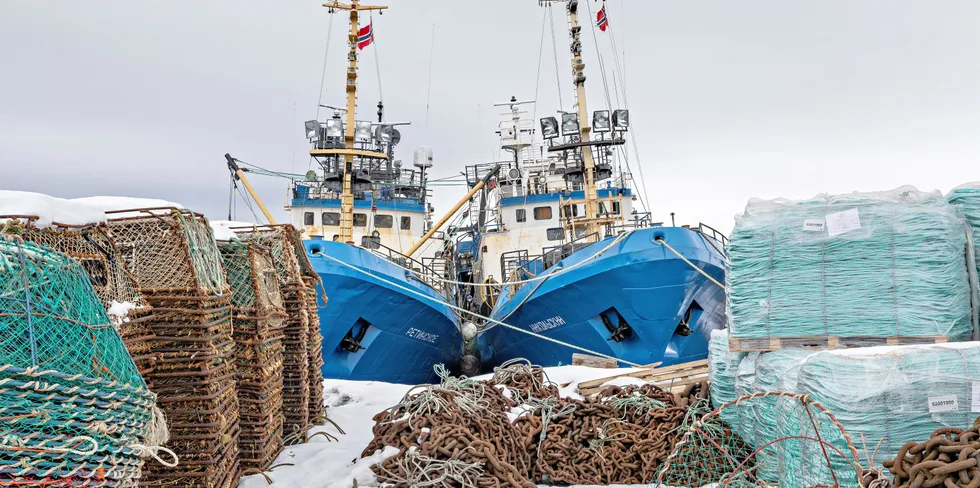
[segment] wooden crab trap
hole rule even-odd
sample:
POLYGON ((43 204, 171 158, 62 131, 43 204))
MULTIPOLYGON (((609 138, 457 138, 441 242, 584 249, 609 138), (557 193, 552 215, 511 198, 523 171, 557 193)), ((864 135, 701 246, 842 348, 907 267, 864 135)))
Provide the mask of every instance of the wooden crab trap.
POLYGON ((126 269, 119 250, 114 243, 105 224, 97 223, 81 226, 73 226, 56 223, 49 227, 42 228, 35 225, 39 217, 31 216, 0 215, 0 234, 16 236, 23 240, 66 255, 81 265, 111 321, 118 330, 141 375, 145 377, 153 370, 152 342, 155 334, 149 324, 152 309, 142 297, 135 277, 126 269))
POLYGON ((241 432, 239 439, 240 460, 243 469, 263 471, 268 468, 281 450, 283 445, 283 366, 285 311, 277 273, 271 251, 257 243, 232 240, 218 243, 227 278, 233 291, 234 339, 236 346, 238 392, 241 432))
POLYGON ((322 383, 322 338, 319 327, 317 288, 320 279, 308 259, 298 231, 290 225, 271 225, 237 228, 233 229, 242 241, 256 243, 270 251, 274 260, 287 317, 284 332, 284 381, 283 404, 285 441, 287 445, 305 441, 307 432, 312 424, 321 424, 325 418, 322 383))
POLYGON ((238 441, 240 425, 232 318, 232 294, 221 265, 221 259, 210 225, 204 216, 184 209, 168 208, 150 208, 109 212, 108 229, 127 267, 139 282, 141 295, 155 310, 149 323, 154 335, 154 368, 149 376, 161 407, 167 416, 171 437, 166 446, 176 451, 182 461, 177 468, 167 468, 157 463, 147 463, 142 485, 218 488, 236 486, 240 477, 238 461, 238 441))

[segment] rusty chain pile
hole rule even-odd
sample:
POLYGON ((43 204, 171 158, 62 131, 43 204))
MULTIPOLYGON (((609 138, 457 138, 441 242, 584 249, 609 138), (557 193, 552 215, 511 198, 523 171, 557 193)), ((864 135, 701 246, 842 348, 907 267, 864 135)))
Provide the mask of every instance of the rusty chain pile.
POLYGON ((557 386, 550 382, 541 368, 515 362, 496 369, 493 379, 482 381, 452 377, 440 370, 441 384, 414 388, 395 406, 375 416, 374 438, 361 455, 365 457, 388 445, 399 449, 399 454, 374 467, 379 481, 399 487, 440 486, 534 488, 537 483, 589 485, 650 483, 691 421, 709 410, 707 384, 694 384, 678 395, 651 385, 607 388, 594 398, 574 399, 560 397, 557 386))
POLYGON ((980 417, 974 421, 972 426, 966 429, 952 428, 944 428, 934 431, 930 439, 920 443, 911 441, 902 446, 894 460, 887 461, 883 464, 894 476, 891 487, 899 488, 939 487, 958 488, 980 488, 980 417))

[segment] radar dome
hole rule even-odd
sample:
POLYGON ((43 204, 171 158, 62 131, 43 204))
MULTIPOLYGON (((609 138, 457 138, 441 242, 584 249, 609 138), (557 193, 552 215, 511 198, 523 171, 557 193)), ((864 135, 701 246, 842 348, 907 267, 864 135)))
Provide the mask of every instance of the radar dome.
POLYGON ((414 157, 414 166, 420 168, 430 168, 433 164, 433 152, 431 148, 427 146, 422 146, 415 150, 414 157))

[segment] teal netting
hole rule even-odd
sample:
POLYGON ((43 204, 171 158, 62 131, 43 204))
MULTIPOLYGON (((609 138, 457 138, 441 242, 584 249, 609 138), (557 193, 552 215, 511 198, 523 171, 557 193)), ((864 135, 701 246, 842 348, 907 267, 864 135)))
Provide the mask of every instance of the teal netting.
POLYGON ((882 337, 947 336, 953 340, 965 340, 972 336, 971 284, 965 257, 968 229, 953 207, 938 193, 920 192, 910 186, 887 192, 821 195, 804 202, 751 200, 742 215, 738 216, 731 239, 727 294, 731 337, 742 338, 833 336, 847 337, 862 336, 882 337))
MULTIPOLYGON (((735 384, 736 398, 747 396, 754 393, 753 389, 755 382, 755 368, 756 362, 760 354, 754 352, 747 354, 740 360, 736 369, 736 380, 735 384)), ((755 419, 752 410, 748 408, 735 409, 737 417, 732 419, 727 419, 732 422, 732 428, 743 440, 751 445, 754 445, 755 427, 755 419)))
POLYGON ((145 385, 117 330, 110 321, 85 272, 77 262, 63 255, 15 238, 9 240, 0 238, 0 361, 21 369, 36 368, 74 374, 141 387, 145 385))
MULTIPOLYGON (((729 351, 728 333, 727 329, 712 331, 709 342, 709 382, 712 407, 716 408, 737 398, 735 387, 738 364, 747 353, 733 352, 729 351)), ((735 424, 737 419, 733 417, 738 411, 732 409, 728 409, 721 412, 721 419, 729 424, 735 424)))
POLYGON ((954 189, 947 196, 948 201, 959 208, 972 229, 972 233, 975 265, 980 266, 980 229, 980 182, 975 182, 962 185, 954 189))
POLYGON ((155 396, 147 390, 116 329, 112 326, 81 265, 66 256, 17 239, 0 239, 0 486, 137 486, 144 457, 150 453, 146 446, 164 441, 166 428, 160 424, 162 418, 155 414, 155 396))
MULTIPOLYGON (((752 413, 754 429, 753 436, 753 446, 761 451, 757 454, 758 479, 774 482, 780 480, 780 471, 777 460, 777 452, 778 444, 772 444, 783 435, 779 430, 778 413, 779 402, 787 402, 786 397, 761 397, 752 404, 752 413)), ((799 370, 805 360, 814 351, 799 349, 787 349, 760 354, 755 363, 755 380, 752 393, 775 392, 795 393, 795 385, 799 370)))
POLYGON ((973 412, 980 407, 975 391, 980 380, 980 343, 959 343, 946 345, 882 347, 819 352, 809 357, 800 369, 797 390, 820 402, 833 412, 850 435, 857 449, 874 457, 874 465, 880 466, 883 461, 893 458, 903 444, 911 440, 928 439, 935 429, 971 425, 977 414, 973 412))

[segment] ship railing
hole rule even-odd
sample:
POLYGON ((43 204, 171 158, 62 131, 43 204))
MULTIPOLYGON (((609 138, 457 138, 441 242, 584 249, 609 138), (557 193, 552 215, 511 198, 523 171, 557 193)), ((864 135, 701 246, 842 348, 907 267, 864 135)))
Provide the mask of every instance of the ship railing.
POLYGON ((501 276, 504 282, 515 281, 528 278, 534 275, 531 268, 533 262, 541 258, 541 256, 530 256, 528 250, 519 250, 509 251, 502 253, 500 258, 501 270, 501 276))
POLYGON ((368 237, 363 243, 365 247, 371 250, 377 254, 412 272, 415 278, 438 290, 442 288, 442 281, 436 278, 448 278, 436 272, 429 266, 415 259, 405 255, 391 248, 380 243, 379 239, 376 239, 368 237))
POLYGON ((498 163, 500 166, 500 170, 499 175, 503 176, 507 175, 507 171, 511 168, 513 163, 504 161, 500 162, 494 162, 471 165, 466 166, 465 170, 465 174, 468 186, 471 187, 475 186, 478 182, 483 180, 489 172, 491 172, 498 163))
POLYGON ((709 237, 722 244, 723 247, 727 247, 729 244, 729 238, 721 232, 714 228, 708 225, 703 223, 699 223, 697 227, 692 229, 698 232, 707 237, 709 237))

